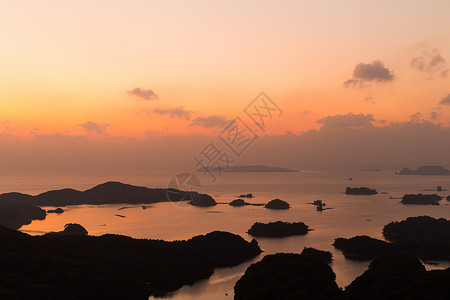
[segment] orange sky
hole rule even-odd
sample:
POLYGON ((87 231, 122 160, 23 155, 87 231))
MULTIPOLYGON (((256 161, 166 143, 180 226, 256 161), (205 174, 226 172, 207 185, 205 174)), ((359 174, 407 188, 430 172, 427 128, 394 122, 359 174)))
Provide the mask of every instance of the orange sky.
POLYGON ((283 116, 270 124, 269 134, 281 134, 288 131, 298 134, 309 129, 321 127, 316 121, 327 116, 351 113, 372 114, 376 120, 407 121, 412 114, 420 112, 426 120, 432 112, 440 113, 431 121, 449 125, 449 110, 447 105, 438 106, 439 101, 450 93, 449 76, 443 74, 450 66, 450 21, 448 17, 450 2, 441 1, 284 1, 109 1, 24 1, 2 1, 0 9, 0 60, 0 91, 2 131, 11 138, 30 139, 37 134, 83 135, 101 140, 106 136, 144 139, 151 135, 184 135, 197 134, 216 135, 220 127, 206 128, 201 125, 192 125, 195 119, 217 116, 225 121, 241 115, 246 105, 263 90, 284 110, 283 116), (358 85, 346 87, 342 84, 353 77, 355 66, 361 63, 368 65, 378 59, 393 77, 389 80, 370 73, 366 79, 357 78, 358 85), (153 91, 159 98, 146 100, 126 93, 134 88, 153 91), (158 114, 154 110, 169 111, 180 107, 188 113, 183 117, 158 114), (94 123, 101 129, 88 131, 79 124, 94 123), (412 67, 413 58, 421 58, 425 65, 412 67), (443 59, 432 62, 438 56, 443 59))

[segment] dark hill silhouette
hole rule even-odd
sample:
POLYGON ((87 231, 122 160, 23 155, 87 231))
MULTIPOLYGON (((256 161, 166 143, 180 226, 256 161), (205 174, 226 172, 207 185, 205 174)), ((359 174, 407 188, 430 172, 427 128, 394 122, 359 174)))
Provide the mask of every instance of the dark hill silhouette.
POLYGON ((45 234, 48 235, 88 235, 88 231, 82 226, 80 224, 74 223, 69 223, 64 226, 64 230, 62 231, 56 232, 52 232, 45 234))
POLYGON ((0 194, 0 205, 9 205, 28 204, 32 204, 35 199, 35 197, 31 195, 15 192, 9 192, 11 193, 6 193, 0 194))
POLYGON ((409 217, 405 220, 398 222, 392 222, 384 226, 383 230, 383 234, 386 239, 392 241, 407 240, 420 241, 432 238, 450 238, 450 221, 443 218, 436 219, 428 216, 420 216, 416 217, 409 217))
POLYGON ((35 200, 37 205, 48 206, 59 206, 72 205, 76 205, 80 202, 82 202, 85 197, 84 193, 80 191, 68 188, 65 189, 48 191, 35 196, 35 200))
POLYGON ((346 258, 356 260, 370 260, 382 254, 397 254, 401 253, 415 256, 423 260, 435 260, 450 261, 450 236, 444 239, 440 238, 432 238, 419 241, 404 240, 392 243, 388 243, 384 241, 365 236, 357 236, 349 239, 341 238, 335 239, 334 245, 337 249, 341 250, 346 258))
POLYGON ((450 279, 450 268, 443 270, 437 270, 427 271, 421 262, 415 257, 408 255, 397 255, 385 255, 378 257, 370 264, 368 269, 360 276, 355 279, 346 289, 349 294, 360 299, 450 299, 450 286, 448 283, 450 279))
POLYGON ((85 191, 80 191, 68 188, 59 190, 48 191, 35 196, 18 193, 8 193, 0 195, 0 204, 19 204, 17 203, 44 206, 62 206, 71 205, 90 204, 94 205, 123 203, 134 204, 147 204, 167 201, 177 201, 192 200, 192 195, 196 196, 200 195, 196 192, 192 192, 178 191, 170 195, 170 200, 167 196, 168 189, 156 188, 150 188, 130 185, 118 182, 106 182, 85 191))
POLYGON ((330 264, 332 261, 333 257, 331 252, 316 249, 314 248, 306 247, 302 250, 301 255, 303 257, 316 260, 319 260, 325 263, 330 264))
POLYGON ((96 205, 105 204, 130 203, 130 204, 153 203, 157 202, 168 201, 166 189, 153 189, 125 184, 118 182, 107 182, 96 186, 83 192, 72 189, 68 189, 56 190, 43 193, 36 196, 37 205, 48 206, 62 206, 69 205, 92 204, 96 205))
POLYGON ((391 299, 450 299, 450 269, 426 271, 424 266, 416 257, 406 254, 389 254, 380 256, 374 259, 364 273, 358 277, 343 291, 337 287, 333 270, 327 264, 331 259, 331 253, 314 249, 306 248, 301 255, 280 253, 264 257, 261 261, 251 265, 235 286, 235 299, 256 300, 289 299, 310 299, 359 300, 366 299, 370 300, 391 299))
POLYGON ((247 300, 298 299, 337 299, 343 296, 343 292, 338 287, 335 281, 335 275, 332 269, 324 260, 322 255, 308 250, 305 255, 281 253, 265 256, 261 261, 251 265, 237 282, 234 287, 235 295, 234 299, 239 300, 243 299, 247 300), (317 255, 317 259, 313 258, 317 255))
POLYGON ((25 204, 13 205, 5 205, 0 203, 0 225, 10 228, 15 229, 19 229, 22 225, 30 224, 32 220, 44 220, 46 217, 46 211, 37 206, 25 204))
POLYGON ((414 256, 424 260, 441 260, 450 261, 450 221, 445 219, 436 219, 426 216, 420 217, 412 217, 400 222, 392 222, 386 225, 383 230, 384 237, 395 242, 389 243, 366 236, 357 236, 349 239, 339 238, 335 239, 334 246, 342 251, 345 257, 350 259, 369 260, 383 254, 406 254, 414 256))
POLYGON ((135 186, 118 182, 107 182, 96 186, 84 192, 85 199, 90 200, 94 200, 99 203, 107 204, 112 203, 152 203, 156 202, 167 201, 166 189, 151 189, 144 187, 135 186))
POLYGON ((208 278, 217 267, 231 267, 260 254, 261 250, 256 241, 248 242, 241 237, 230 233, 217 231, 188 240, 169 242, 158 240, 138 239, 117 235, 89 236, 57 235, 31 236, 0 226, 0 299, 147 299, 151 295, 160 295, 177 289, 186 284, 192 284, 201 279, 208 278))

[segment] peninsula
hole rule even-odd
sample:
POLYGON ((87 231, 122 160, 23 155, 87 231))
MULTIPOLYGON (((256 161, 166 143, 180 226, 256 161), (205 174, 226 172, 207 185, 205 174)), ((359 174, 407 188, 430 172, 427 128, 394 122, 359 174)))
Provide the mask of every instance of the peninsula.
POLYGON ((69 205, 91 205, 114 204, 122 203, 127 204, 147 204, 172 201, 174 202, 183 201, 191 201, 202 204, 215 205, 215 201, 211 196, 192 191, 181 191, 176 189, 150 188, 110 181, 96 186, 90 189, 83 191, 68 188, 57 190, 48 191, 37 195, 32 195, 15 192, 0 194, 0 225, 15 229, 19 228, 23 225, 28 224, 35 219, 44 220, 47 213, 39 207, 43 206, 62 207, 69 205))

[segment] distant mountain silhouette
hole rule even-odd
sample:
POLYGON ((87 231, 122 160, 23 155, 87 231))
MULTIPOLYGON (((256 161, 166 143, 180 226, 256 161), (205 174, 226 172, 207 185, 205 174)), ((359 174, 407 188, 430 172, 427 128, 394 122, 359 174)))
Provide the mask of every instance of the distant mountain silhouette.
POLYGON ((450 170, 448 170, 440 166, 422 166, 414 170, 412 170, 408 168, 403 168, 400 172, 396 172, 395 174, 400 175, 450 175, 450 170))
MULTIPOLYGON (((243 166, 231 166, 227 169, 221 169, 221 171, 226 172, 299 172, 299 170, 280 167, 273 167, 262 165, 245 165, 243 166)), ((204 170, 203 168, 200 168, 196 171, 201 172, 205 171, 204 170)))
POLYGON ((6 193, 0 194, 0 205, 4 205, 4 206, 8 205, 29 204, 33 204, 34 198, 35 200, 34 196, 33 196, 26 194, 15 192, 9 192, 11 193, 6 193))

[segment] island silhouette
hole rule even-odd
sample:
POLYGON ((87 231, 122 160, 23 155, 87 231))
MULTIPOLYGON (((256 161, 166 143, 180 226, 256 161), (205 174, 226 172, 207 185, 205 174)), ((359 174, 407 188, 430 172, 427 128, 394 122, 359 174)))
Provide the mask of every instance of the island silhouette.
MULTIPOLYGON (((0 194, 0 225, 15 229, 17 229, 24 225, 28 224, 33 220, 43 220, 46 216, 46 211, 40 208, 42 206, 63 207, 69 205, 91 205, 114 204, 150 204, 160 202, 167 202, 190 201, 195 206, 212 206, 216 204, 215 200, 211 196, 193 191, 183 191, 171 188, 150 188, 132 185, 114 181, 104 183, 100 184, 90 189, 84 191, 80 191, 69 188, 48 191, 37 195, 32 195, 15 192, 0 194)), ((61 210, 56 209, 48 212, 61 212, 61 210)))
POLYGON ((450 170, 440 166, 422 166, 415 169, 417 170, 412 170, 408 168, 404 168, 399 172, 394 173, 398 175, 450 175, 450 170))
POLYGON ((357 277, 344 289, 340 289, 336 283, 336 276, 330 264, 332 260, 332 254, 327 251, 323 251, 312 248, 304 248, 301 254, 291 253, 279 253, 265 256, 262 260, 251 265, 234 286, 236 300, 261 299, 333 299, 337 300, 382 299, 447 299, 450 294, 450 287, 448 283, 450 276, 450 269, 427 271, 421 260, 450 260, 450 238, 450 221, 445 219, 436 219, 426 216, 408 218, 400 222, 391 222, 384 227, 383 233, 387 239, 396 241, 391 243, 364 236, 359 236, 348 239, 336 239, 334 246, 342 250, 346 258, 352 259, 373 260, 366 271, 361 275, 357 277))
POLYGON ((450 221, 442 218, 437 219, 427 216, 419 216, 417 217, 410 217, 400 222, 392 222, 384 226, 383 231, 384 238, 392 242, 388 242, 366 236, 357 236, 350 238, 337 238, 333 244, 337 249, 341 250, 346 258, 358 260, 370 260, 382 254, 402 253, 414 256, 424 260, 439 260, 450 261, 450 221))

